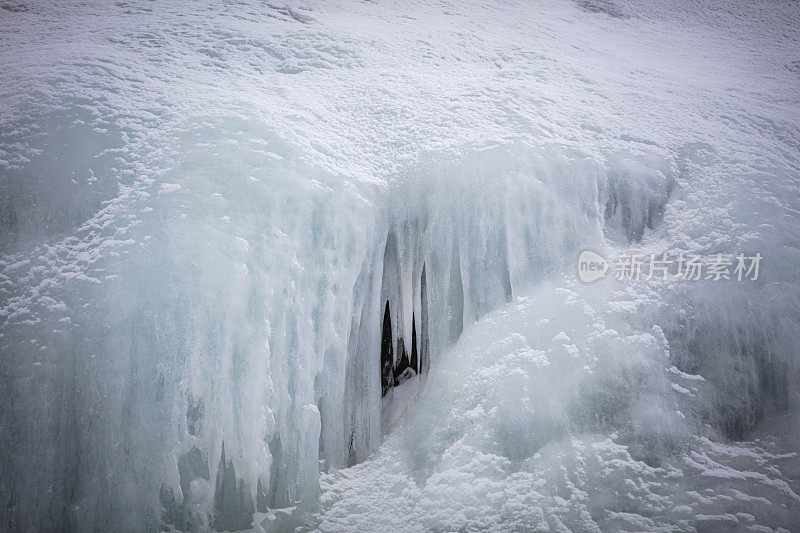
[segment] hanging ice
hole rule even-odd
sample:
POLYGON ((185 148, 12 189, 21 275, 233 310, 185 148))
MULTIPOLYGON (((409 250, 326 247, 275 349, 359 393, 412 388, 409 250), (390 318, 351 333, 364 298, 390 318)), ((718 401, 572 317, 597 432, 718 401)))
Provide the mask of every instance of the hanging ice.
POLYGON ((389 4, 313 0, 302 4, 148 2, 0 2, 0 515, 2 530, 363 530, 667 530, 792 529, 800 520, 798 386, 800 345, 798 95, 796 5, 644 6, 629 2, 389 4), (622 255, 761 253, 764 269, 754 282, 616 281, 611 272, 591 285, 576 281, 577 257, 588 248, 613 263, 622 255))

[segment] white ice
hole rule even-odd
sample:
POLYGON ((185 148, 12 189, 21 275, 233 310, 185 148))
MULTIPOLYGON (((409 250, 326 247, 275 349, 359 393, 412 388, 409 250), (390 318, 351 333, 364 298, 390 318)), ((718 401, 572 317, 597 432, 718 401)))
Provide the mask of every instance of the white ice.
POLYGON ((287 530, 616 530, 791 529, 799 524, 800 282, 800 59, 797 3, 666 2, 653 6, 635 0, 404 2, 303 1, 299 3, 0 1, 0 530, 287 530), (765 259, 756 282, 576 282, 577 254, 588 247, 604 255, 760 252, 765 259), (431 367, 381 400, 380 357, 382 310, 390 301, 393 337, 412 345, 412 316, 431 367))

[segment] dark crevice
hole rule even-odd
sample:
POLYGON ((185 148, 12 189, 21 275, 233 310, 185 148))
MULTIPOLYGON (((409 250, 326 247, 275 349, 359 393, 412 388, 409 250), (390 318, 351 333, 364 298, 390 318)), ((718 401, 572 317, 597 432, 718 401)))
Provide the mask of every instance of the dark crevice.
POLYGON ((398 309, 397 316, 402 312, 401 305, 386 298, 381 319, 382 328, 381 333, 380 356, 381 396, 385 396, 391 388, 417 375, 421 375, 429 370, 430 365, 428 331, 428 310, 425 265, 423 264, 420 280, 420 287, 419 291, 421 316, 420 331, 418 336, 416 312, 412 311, 411 338, 410 355, 400 327, 392 322, 392 308, 398 309))
POLYGON ((396 386, 419 372, 417 363, 418 353, 416 342, 416 331, 415 318, 412 313, 412 354, 410 360, 403 337, 397 338, 395 351, 391 318, 390 303, 387 299, 384 309, 381 345, 381 374, 382 396, 385 396, 391 387, 396 386), (396 360, 394 354, 398 355, 396 360))
POLYGON ((384 397, 393 383, 393 370, 394 362, 391 319, 389 302, 387 299, 383 316, 383 322, 381 346, 381 374, 382 394, 384 397))
MULTIPOLYGON (((387 299, 383 309, 381 337, 381 396, 386 396, 390 389, 415 376, 427 373, 430 367, 430 354, 428 338, 428 308, 427 281, 425 277, 425 266, 423 263, 420 278, 419 296, 420 300, 420 334, 417 336, 417 312, 411 311, 411 356, 406 346, 406 340, 402 335, 402 329, 392 322, 392 307, 401 308, 398 304, 387 299)), ((458 285, 457 291, 463 292, 460 280, 460 265, 456 264, 457 274, 454 278, 453 282, 458 285)), ((453 331, 454 335, 459 335, 461 331, 453 331)))

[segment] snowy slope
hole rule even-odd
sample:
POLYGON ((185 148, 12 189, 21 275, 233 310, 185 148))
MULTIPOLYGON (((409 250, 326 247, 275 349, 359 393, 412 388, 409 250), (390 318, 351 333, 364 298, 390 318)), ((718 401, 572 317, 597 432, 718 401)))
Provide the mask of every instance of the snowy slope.
POLYGON ((325 530, 536 528, 607 529, 797 527, 800 468, 797 464, 800 321, 799 281, 800 69, 797 3, 645 3, 597 0, 530 2, 375 2, 311 1, 288 5, 257 2, 42 2, 2 0, 0 11, 0 499, 0 525, 10 529, 255 529, 299 523, 325 530), (590 288, 573 282, 577 254, 587 246, 606 254, 759 252, 765 257, 761 280, 749 283, 603 282, 590 288), (424 293, 432 363, 422 394, 383 446, 378 358, 382 303, 392 299, 395 333, 410 346, 412 317, 421 318, 424 293), (601 402, 600 423, 592 423, 592 402, 601 402), (625 214, 604 216, 615 201, 625 214))

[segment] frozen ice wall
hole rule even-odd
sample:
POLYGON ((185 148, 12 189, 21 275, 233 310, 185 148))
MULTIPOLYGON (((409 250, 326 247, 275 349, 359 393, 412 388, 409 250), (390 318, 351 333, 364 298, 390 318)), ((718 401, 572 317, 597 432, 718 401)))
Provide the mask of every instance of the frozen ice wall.
MULTIPOLYGON (((600 230, 596 203, 599 168, 581 159, 569 163, 562 154, 541 154, 515 147, 492 149, 458 163, 444 161, 422 165, 410 180, 386 187, 366 186, 369 203, 355 185, 289 162, 296 157, 274 141, 269 146, 277 156, 252 161, 253 147, 263 148, 250 124, 237 120, 230 131, 200 126, 181 150, 184 155, 142 199, 135 221, 107 245, 109 253, 88 258, 81 291, 59 293, 51 288, 38 309, 36 296, 26 292, 12 296, 3 339, 9 348, 4 363, 12 392, 31 401, 13 403, 8 413, 9 437, 27 426, 46 435, 31 447, 8 442, 11 499, 62 506, 80 490, 82 505, 69 505, 69 518, 77 529, 128 519, 130 528, 163 506, 166 523, 181 528, 201 524, 236 530, 252 522, 253 511, 315 502, 318 469, 340 468, 365 459, 383 439, 379 364, 382 308, 387 300, 395 316, 396 338, 412 346, 412 312, 419 327, 419 347, 435 358, 477 317, 511 298, 513 286, 565 267, 563 257, 600 230), (237 503, 233 511, 217 497, 229 482, 237 503), (534 230, 549 219, 561 226, 549 236, 534 230), (565 208, 578 194, 581 213, 565 208), (30 366, 36 380, 12 369, 30 366), (64 460, 71 455, 86 457, 84 464, 64 460), (53 478, 67 483, 51 494, 53 478), (229 145, 229 137, 239 137, 240 147, 229 145)), ((38 268, 14 264, 7 270, 66 277, 75 265, 50 264, 44 256, 38 268)), ((37 523, 41 516, 12 516, 20 524, 37 523)), ((31 290, 25 279, 13 278, 15 288, 31 290)))
POLYGON ((114 4, 21 2, 0 4, 0 247, 0 528, 15 530, 281 530, 302 522, 325 529, 517 527, 639 527, 737 523, 789 528, 797 515, 798 295, 798 68, 786 42, 796 42, 795 6, 658 8, 628 3, 465 3, 461 5, 318 2, 273 7, 255 1, 233 4, 132 1, 114 4), (585 247, 602 253, 761 252, 766 261, 760 281, 749 284, 613 283, 582 287, 572 279, 577 255, 585 247), (418 376, 382 391, 381 354, 387 337, 396 363, 416 346, 418 376), (375 512, 396 496, 405 489, 403 514, 375 512), (506 506, 500 516, 469 511, 480 501, 506 506), (636 488, 608 498, 610 480, 636 488))

